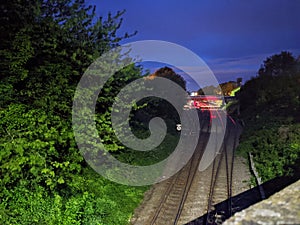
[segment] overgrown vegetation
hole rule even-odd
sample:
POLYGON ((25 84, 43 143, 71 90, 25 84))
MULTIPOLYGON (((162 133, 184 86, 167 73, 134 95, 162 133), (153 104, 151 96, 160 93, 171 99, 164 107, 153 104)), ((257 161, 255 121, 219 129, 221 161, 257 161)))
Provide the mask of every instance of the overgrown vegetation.
POLYGON ((115 184, 104 179, 89 169, 84 169, 81 174, 76 176, 77 184, 77 191, 67 192, 63 194, 59 192, 49 192, 44 186, 37 186, 31 189, 26 188, 22 185, 18 185, 9 189, 5 189, 1 191, 1 197, 0 212, 1 224, 43 224, 47 225, 52 224, 54 225, 59 224, 69 225, 70 224, 84 224, 88 225, 95 224, 127 224, 134 210, 140 202, 146 188, 137 188, 115 184))
MULTIPOLYGON (((122 23, 123 12, 118 12, 114 15, 110 14, 105 18, 96 18, 95 7, 86 5, 84 0, 13 0, 11 1, 2 1, 0 7, 0 50, 1 61, 0 66, 0 201, 0 224, 127 224, 133 211, 141 200, 147 187, 129 187, 110 182, 97 174, 86 164, 77 147, 73 133, 71 112, 75 88, 84 71, 94 60, 106 51, 118 45, 121 40, 131 37, 134 34, 119 35, 117 32, 122 23)), ((107 147, 116 157, 123 158, 126 162, 136 164, 143 162, 149 163, 157 157, 164 157, 170 153, 166 152, 146 158, 138 157, 131 161, 131 151, 124 151, 124 148, 112 134, 110 115, 111 106, 118 91, 129 82, 141 76, 141 69, 132 65, 120 71, 108 81, 98 99, 96 121, 99 134, 107 147)), ((175 143, 172 134, 160 148, 164 148, 170 142, 175 143)))
POLYGON ((238 148, 240 152, 246 157, 249 152, 253 154, 256 167, 263 181, 266 181, 279 176, 290 175, 298 171, 297 163, 299 163, 300 149, 300 88, 300 61, 295 59, 290 52, 282 52, 282 53, 274 55, 266 59, 257 76, 248 81, 242 88, 240 94, 241 116, 245 123, 244 131, 241 138, 241 142, 238 148))

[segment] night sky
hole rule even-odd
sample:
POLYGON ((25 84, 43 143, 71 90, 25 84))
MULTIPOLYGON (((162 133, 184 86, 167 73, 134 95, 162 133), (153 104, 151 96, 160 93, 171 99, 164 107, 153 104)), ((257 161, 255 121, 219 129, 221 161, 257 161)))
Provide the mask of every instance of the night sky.
MULTIPOLYGON (((295 57, 300 55, 300 0, 253 0, 249 1, 243 0, 182 0, 178 1, 172 0, 87 0, 88 4, 96 5, 97 9, 97 15, 106 17, 108 12, 115 13, 116 11, 125 9, 124 21, 119 34, 126 32, 132 33, 135 31, 139 32, 135 36, 122 42, 123 43, 140 40, 160 40, 172 42, 183 46, 193 51, 206 62, 214 73, 219 82, 234 80, 238 77, 242 77, 244 82, 251 77, 256 75, 259 68, 263 61, 267 57, 282 51, 291 51, 295 57)), ((197 88, 186 78, 189 91, 197 88)), ((153 64, 151 70, 155 70, 155 64, 153 64)))

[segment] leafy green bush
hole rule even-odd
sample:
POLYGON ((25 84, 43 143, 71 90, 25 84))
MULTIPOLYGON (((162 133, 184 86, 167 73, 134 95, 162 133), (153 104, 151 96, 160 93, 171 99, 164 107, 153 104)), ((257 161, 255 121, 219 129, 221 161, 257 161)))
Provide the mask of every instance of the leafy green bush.
MULTIPOLYGON (((130 187, 113 183, 103 178, 87 167, 76 146, 72 130, 66 120, 38 109, 32 109, 22 104, 12 104, 6 108, 0 110, 1 119, 0 124, 0 172, 1 185, 0 200, 0 224, 127 224, 134 210, 143 198, 143 194, 147 187, 130 187)), ((178 137, 168 134, 165 141, 156 150, 149 152, 114 152, 115 156, 130 164, 139 165, 151 164, 168 156, 176 145, 178 137)))
POLYGON ((263 181, 269 180, 278 176, 288 175, 291 171, 292 166, 295 164, 300 154, 300 123, 295 125, 283 126, 273 126, 272 128, 262 129, 252 133, 252 135, 243 138, 237 150, 243 153, 245 157, 248 152, 251 152, 254 158, 256 168, 258 171, 263 181))
POLYGON ((291 54, 283 52, 281 58, 279 54, 267 59, 263 68, 261 69, 258 77, 253 78, 242 87, 240 95, 241 113, 241 117, 244 121, 246 126, 242 135, 240 144, 238 148, 238 152, 246 157, 249 152, 253 153, 255 165, 260 175, 264 181, 280 176, 291 174, 295 167, 295 163, 300 159, 300 116, 299 112, 300 108, 300 94, 299 90, 300 80, 299 62, 291 58, 291 54), (278 64, 278 60, 285 60, 286 57, 288 59, 278 64))
POLYGON ((57 116, 50 114, 38 109, 30 109, 26 106, 21 104, 12 104, 7 108, 0 111, 0 117, 2 118, 0 122, 0 160, 1 162, 0 167, 1 171, 0 176, 1 181, 0 184, 1 188, 6 187, 12 187, 20 183, 32 186, 37 185, 41 185, 52 190, 64 187, 72 183, 72 179, 80 172, 83 158, 77 150, 75 141, 72 130, 68 123, 57 116))
POLYGON ((86 191, 68 196, 64 196, 57 193, 50 195, 41 185, 32 191, 20 185, 9 190, 5 189, 2 192, 5 196, 0 203, 0 223, 4 225, 15 224, 38 224, 53 225, 60 224, 64 225, 83 224, 89 225, 93 224, 102 225, 127 224, 131 216, 134 209, 141 200, 144 192, 146 188, 137 188, 119 185, 105 180, 93 172, 89 170, 83 175, 86 182, 83 186, 86 191))

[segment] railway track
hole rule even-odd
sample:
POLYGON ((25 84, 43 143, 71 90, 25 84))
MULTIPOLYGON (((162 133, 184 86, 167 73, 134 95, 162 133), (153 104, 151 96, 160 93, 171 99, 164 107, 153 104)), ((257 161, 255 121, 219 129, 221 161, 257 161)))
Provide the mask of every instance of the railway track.
POLYGON ((204 130, 207 130, 208 123, 204 118, 199 122, 202 124, 200 134, 201 137, 198 146, 193 155, 185 167, 179 171, 179 172, 169 179, 168 185, 161 196, 159 203, 155 211, 149 219, 145 224, 153 225, 162 224, 177 224, 178 222, 187 197, 196 173, 206 142, 207 138, 202 137, 208 134, 205 134, 204 130))
POLYGON ((217 155, 213 163, 211 171, 211 176, 210 187, 208 196, 207 209, 206 219, 203 224, 210 225, 217 225, 222 223, 223 221, 231 216, 233 212, 232 195, 233 166, 234 164, 234 152, 236 147, 237 139, 237 132, 235 128, 234 120, 229 120, 229 129, 227 129, 226 134, 221 150, 217 155), (222 205, 222 207, 216 208, 215 205, 223 201, 226 200, 226 205, 222 205))
MULTIPOLYGON (((142 219, 144 220, 136 220, 133 224, 161 225, 174 224, 185 224, 185 220, 181 218, 187 198, 191 198, 189 194, 191 188, 193 185, 193 189, 199 189, 194 182, 194 178, 197 173, 199 174, 198 167, 206 145, 209 134, 207 131, 214 132, 218 132, 218 129, 222 129, 222 126, 218 126, 213 129, 208 127, 209 121, 206 116, 200 122, 202 123, 200 135, 200 140, 198 146, 190 160, 183 169, 163 183, 159 193, 160 198, 155 202, 155 206, 143 212, 149 214, 142 219)), ((206 200, 201 202, 202 206, 207 202, 206 208, 201 215, 207 214, 206 215, 200 224, 205 224, 209 225, 214 224, 220 224, 224 219, 229 217, 232 213, 232 204, 230 200, 232 193, 232 178, 234 158, 234 147, 235 149, 237 135, 234 129, 234 125, 232 121, 228 120, 230 125, 226 131, 226 135, 221 149, 218 153, 213 163, 205 172, 209 173, 208 177, 203 178, 207 187, 206 196, 207 194, 206 200), (223 209, 215 208, 216 204, 229 198, 228 204, 223 209)), ((192 196, 192 198, 196 198, 201 196, 192 196)))
POLYGON ((202 153, 201 148, 198 148, 195 152, 193 156, 186 166, 173 177, 171 182, 169 186, 165 191, 161 199, 158 207, 151 220, 149 224, 151 225, 158 224, 177 224, 181 214, 183 207, 191 186, 198 167, 199 163, 202 153))

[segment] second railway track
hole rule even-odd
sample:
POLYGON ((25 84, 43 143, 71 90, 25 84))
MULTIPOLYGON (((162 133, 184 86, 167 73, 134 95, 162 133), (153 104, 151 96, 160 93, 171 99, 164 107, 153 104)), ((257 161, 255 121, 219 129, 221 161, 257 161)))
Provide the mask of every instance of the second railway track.
POLYGON ((235 124, 231 124, 227 130, 226 134, 221 150, 216 157, 213 163, 211 170, 211 178, 207 204, 207 214, 205 219, 203 223, 209 225, 221 224, 224 220, 232 215, 232 210, 233 206, 231 201, 232 195, 233 168, 234 164, 234 152, 236 147, 237 137, 237 132, 235 127, 231 127, 235 124), (219 208, 215 208, 215 205, 220 202, 225 201, 223 200, 227 200, 226 204, 219 208))
MULTIPOLYGON (((236 140, 238 136, 232 121, 227 130, 222 147, 212 165, 205 172, 199 172, 198 167, 206 144, 207 139, 206 135, 210 135, 206 132, 201 132, 201 136, 199 144, 193 156, 184 168, 175 175, 157 186, 156 199, 154 203, 150 203, 151 206, 144 206, 143 212, 140 212, 141 216, 138 216, 131 221, 135 225, 140 224, 151 225, 184 224, 194 219, 188 216, 188 207, 194 210, 194 208, 186 205, 191 204, 198 198, 202 200, 197 203, 203 206, 202 212, 197 212, 196 215, 198 216, 206 214, 199 224, 218 224, 225 218, 231 215, 232 211, 232 205, 230 201, 232 194, 233 165, 234 153, 234 149, 236 144, 236 140), (216 209, 214 205, 229 198, 226 208, 216 209), (205 197, 201 196, 197 196, 199 188, 203 188, 205 197), (203 181, 200 185, 204 187, 199 187, 199 183, 195 182, 195 174, 199 181, 199 175, 203 181)), ((207 130, 207 126, 202 126, 203 130, 207 130)), ((219 127, 213 132, 218 132, 219 127)))

